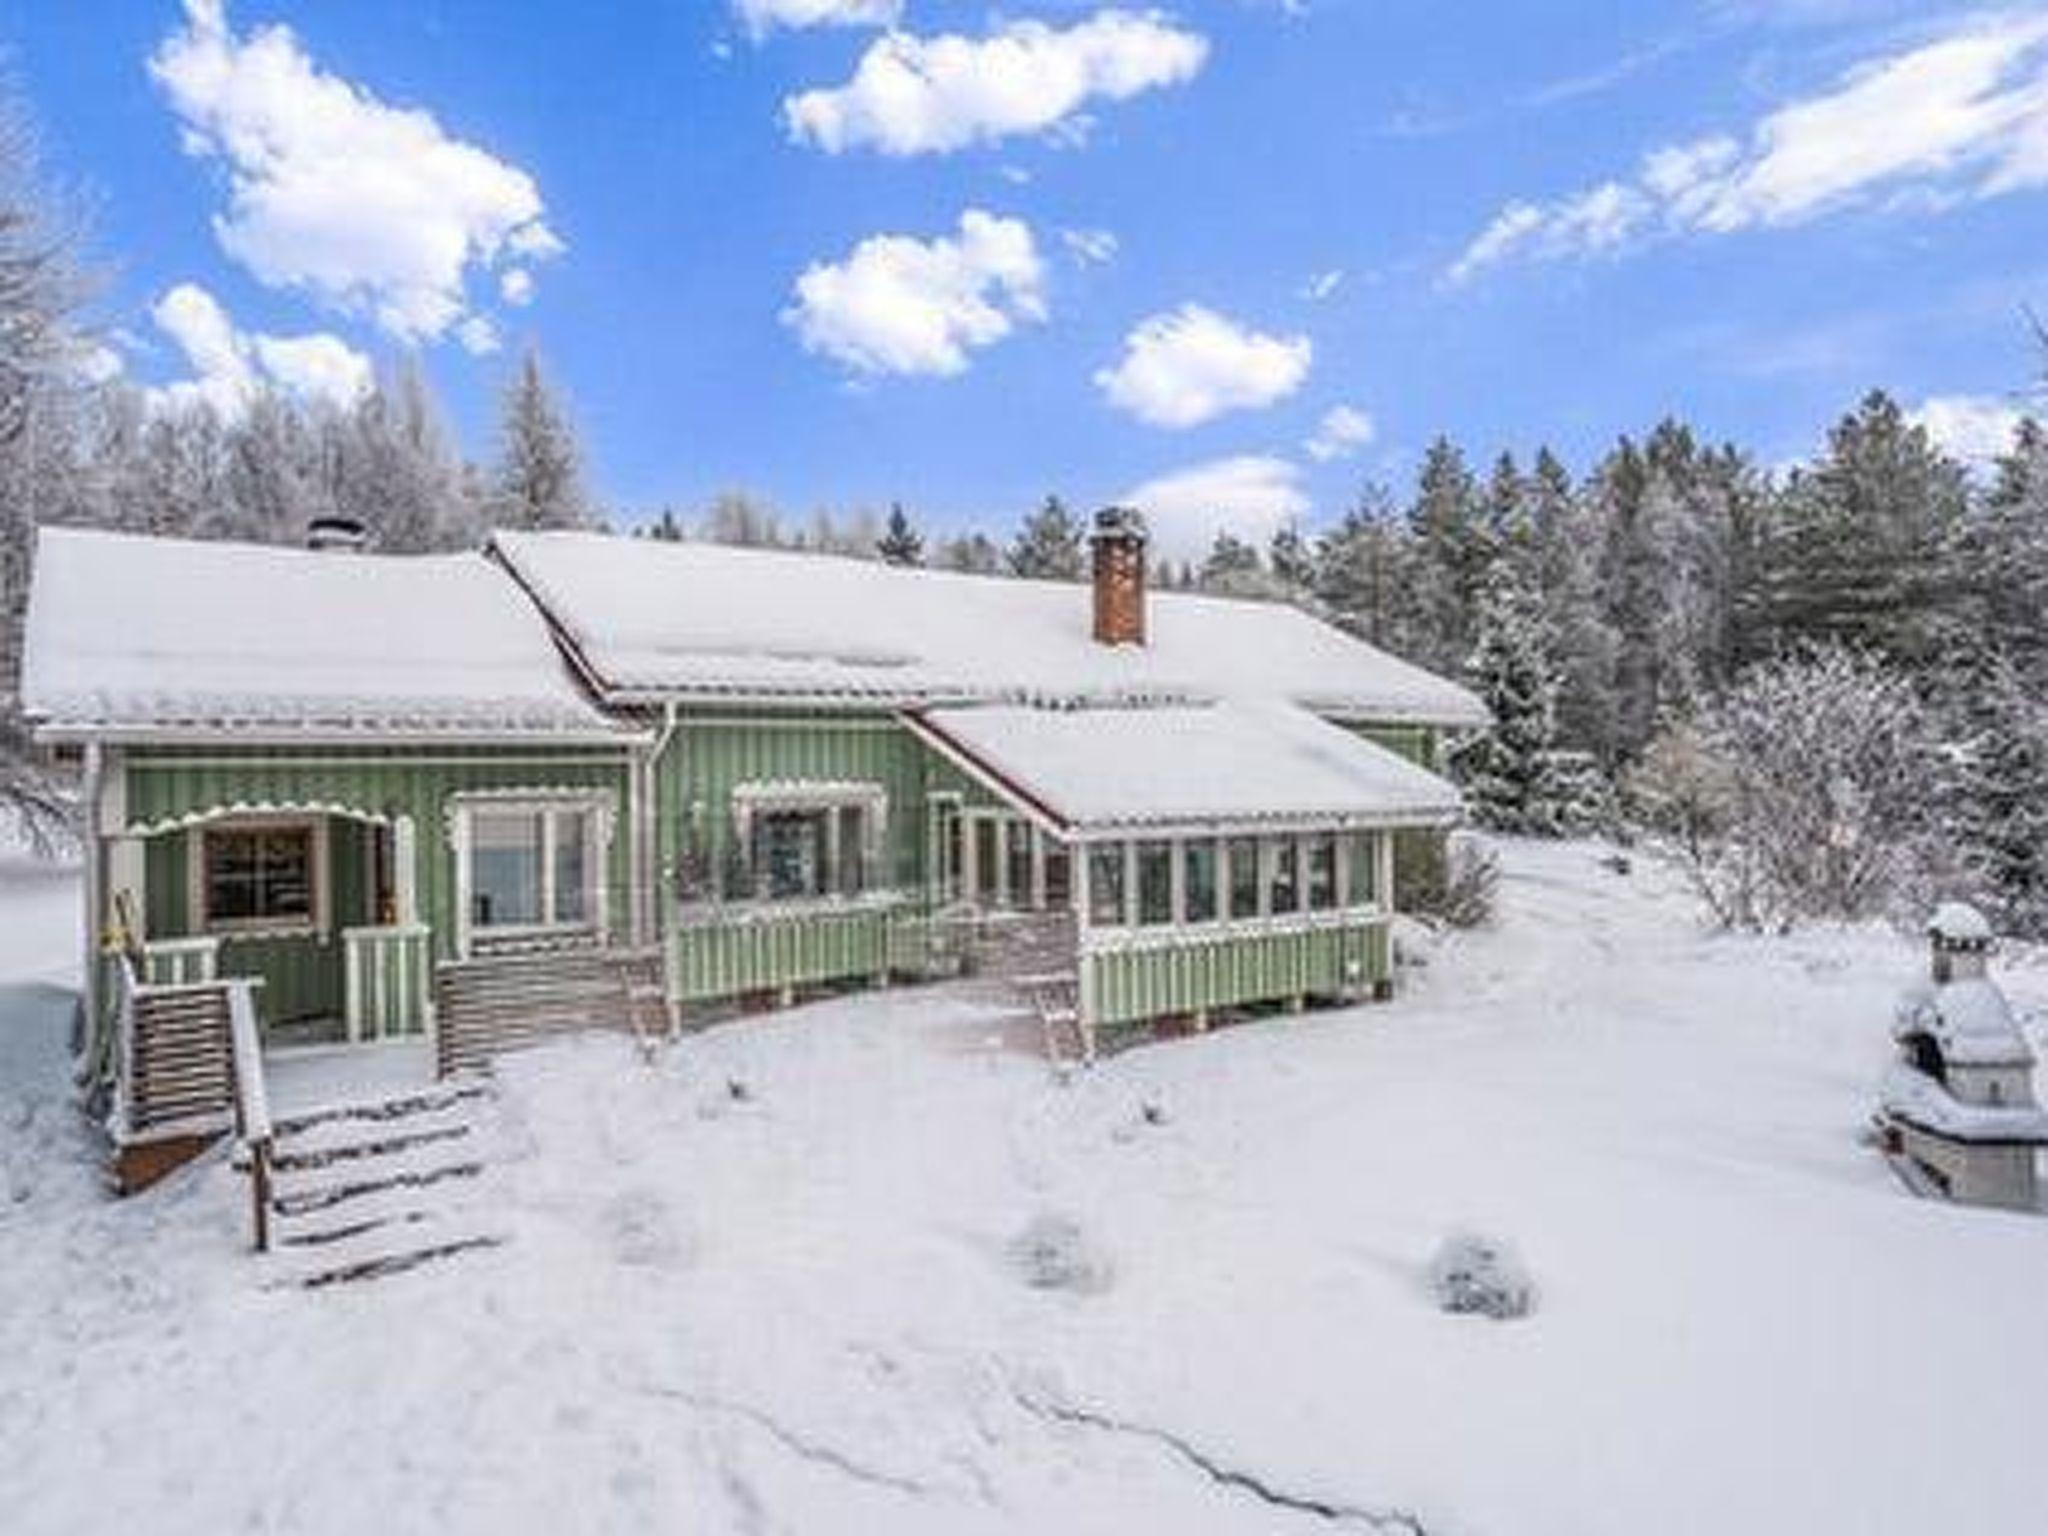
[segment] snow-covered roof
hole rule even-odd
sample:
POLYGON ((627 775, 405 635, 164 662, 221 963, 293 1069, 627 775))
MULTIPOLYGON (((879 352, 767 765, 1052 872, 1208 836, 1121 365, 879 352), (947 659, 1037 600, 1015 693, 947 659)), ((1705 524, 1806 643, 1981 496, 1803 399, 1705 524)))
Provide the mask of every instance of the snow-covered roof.
POLYGON ((331 733, 516 736, 613 733, 616 729, 580 691, 541 617, 506 577, 481 555, 379 556, 45 528, 38 533, 25 641, 21 698, 30 717, 48 730, 151 733, 226 726, 289 735, 331 733))
POLYGON ((1326 713, 1375 720, 1465 726, 1485 723, 1484 707, 1472 694, 1287 605, 1164 592, 1150 596, 1148 645, 1110 648, 1092 640, 1088 587, 898 568, 844 557, 617 538, 594 534, 498 532, 491 544, 557 623, 605 694, 616 700, 717 696, 764 696, 902 705, 969 701, 1243 697, 1290 700, 1326 713))
POLYGON ((1952 943, 1975 945, 1990 943, 1994 936, 1989 920, 1975 907, 1963 902, 1951 900, 1939 903, 1930 919, 1927 930, 1933 937, 1952 943))
POLYGON ((944 754, 1063 829, 1078 832, 1213 825, 1379 825, 1449 821, 1459 812, 1458 792, 1441 778, 1339 726, 1289 704, 1228 704, 1074 708, 992 705, 938 708, 915 717, 921 733, 944 754))
POLYGON ((1985 978, 1967 978, 1940 984, 1920 983, 1908 989, 1900 1000, 1893 1032, 1899 1038, 1922 1033, 1932 1038, 1949 1064, 1971 1066, 2032 1065, 2033 1055, 2014 1018, 2006 996, 1996 984, 1985 978))

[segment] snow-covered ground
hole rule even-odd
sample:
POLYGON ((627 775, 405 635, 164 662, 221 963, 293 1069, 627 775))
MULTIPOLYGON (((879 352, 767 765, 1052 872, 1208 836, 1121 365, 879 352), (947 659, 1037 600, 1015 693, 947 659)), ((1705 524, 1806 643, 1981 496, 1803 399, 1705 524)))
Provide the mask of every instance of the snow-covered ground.
MULTIPOLYGON (((854 998, 694 1036, 651 1071, 618 1041, 591 1039, 510 1062, 496 1115, 506 1247, 392 1279, 308 1294, 261 1289, 238 1177, 214 1160, 129 1203, 100 1199, 61 1109, 60 1010, 13 1007, 0 1082, 0 1482, 8 1531, 302 1531, 1257 1532, 1362 1528, 1396 1510, 1430 1533, 2032 1533, 2048 1526, 2037 1403, 2048 1374, 2048 1221, 1914 1201, 1857 1138, 1887 1056, 1891 994, 1922 962, 1912 945, 1875 932, 1760 940, 1707 937, 1654 873, 1617 876, 1575 847, 1513 847, 1499 929, 1454 940, 1397 1005, 1274 1021, 1119 1057, 1062 1089, 1033 1061, 997 1048, 991 1015, 946 990, 854 998), (1541 1288, 1534 1316, 1508 1323, 1439 1314, 1426 1288, 1432 1251, 1456 1227, 1511 1238, 1541 1288), (1065 1223, 1073 1286, 1027 1286, 1014 1240, 1065 1223)), ((63 972, 74 940, 46 911, 39 954, 13 872, 0 924, 15 972, 63 972)), ((2022 1001, 2048 1000, 2048 972, 2005 967, 2022 1001)))

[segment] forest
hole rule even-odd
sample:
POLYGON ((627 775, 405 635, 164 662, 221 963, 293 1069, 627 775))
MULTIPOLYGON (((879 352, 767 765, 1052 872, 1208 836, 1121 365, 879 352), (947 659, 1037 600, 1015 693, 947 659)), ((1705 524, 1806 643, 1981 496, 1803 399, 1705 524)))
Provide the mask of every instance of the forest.
MULTIPOLYGON (((1889 394, 1874 390, 1846 410, 1814 460, 1785 470, 1665 419, 1576 472, 1548 450, 1475 459, 1447 438, 1431 444, 1410 487, 1363 486, 1350 508, 1318 527, 1285 527, 1264 549, 1224 534, 1200 566, 1160 566, 1158 585, 1304 606, 1367 641, 1473 686, 1493 709, 1496 727, 1453 753, 1476 820, 1504 832, 1557 836, 1597 831, 1645 841, 1684 866, 1716 921, 1751 928, 1897 915, 1940 893, 1971 895, 2012 932, 2048 935, 2048 725, 2042 605, 2048 594, 2048 434, 2029 419, 1996 463, 1973 470, 1945 455, 1889 394)), ((490 451, 464 456, 415 361, 401 361, 343 407, 251 382, 227 398, 145 390, 105 367, 91 320, 94 287, 78 223, 38 180, 32 134, 0 116, 0 803, 37 838, 60 832, 69 810, 64 780, 30 745, 15 695, 33 528, 47 522, 191 537, 299 543, 313 518, 347 515, 389 553, 475 547, 487 527, 609 528, 627 535, 819 550, 991 575, 1079 580, 1086 523, 1057 495, 981 530, 926 534, 907 505, 789 518, 745 491, 641 516, 598 505, 572 418, 531 350, 513 368, 490 451)))

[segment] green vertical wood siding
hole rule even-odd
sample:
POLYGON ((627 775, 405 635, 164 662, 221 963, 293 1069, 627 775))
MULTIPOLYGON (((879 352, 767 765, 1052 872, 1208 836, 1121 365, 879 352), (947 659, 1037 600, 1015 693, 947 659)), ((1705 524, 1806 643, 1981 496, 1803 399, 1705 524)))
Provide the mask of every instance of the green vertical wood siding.
MULTIPOLYGON (((446 816, 451 796, 464 791, 566 788, 605 789, 613 794, 618 810, 607 855, 607 905, 614 932, 629 927, 628 780, 624 750, 542 747, 497 749, 373 748, 303 751, 214 748, 130 750, 125 761, 129 824, 147 826, 238 806, 332 806, 380 818, 410 817, 414 827, 418 918, 432 929, 436 956, 453 954, 455 863, 446 816)), ((259 996, 266 1021, 342 1013, 342 929, 374 918, 361 823, 347 816, 330 818, 329 864, 333 903, 327 939, 223 938, 221 974, 262 976, 266 983, 259 996)), ((185 833, 181 830, 145 839, 146 922, 153 937, 183 936, 191 930, 185 833)))
POLYGON ((883 884, 903 890, 921 889, 925 876, 925 812, 933 760, 924 747, 888 714, 850 716, 695 712, 683 715, 656 768, 657 844, 665 910, 674 900, 674 875, 686 841, 695 848, 713 877, 723 870, 733 842, 732 791, 736 785, 757 781, 852 781, 881 784, 889 797, 889 812, 879 871, 883 884))
POLYGON ((1095 1024, 1107 1027, 1170 1015, 1280 1001, 1301 996, 1367 995, 1374 983, 1390 975, 1386 920, 1366 917, 1356 922, 1323 924, 1288 932, 1177 936, 1170 941, 1095 950, 1083 956, 1084 990, 1095 1024))

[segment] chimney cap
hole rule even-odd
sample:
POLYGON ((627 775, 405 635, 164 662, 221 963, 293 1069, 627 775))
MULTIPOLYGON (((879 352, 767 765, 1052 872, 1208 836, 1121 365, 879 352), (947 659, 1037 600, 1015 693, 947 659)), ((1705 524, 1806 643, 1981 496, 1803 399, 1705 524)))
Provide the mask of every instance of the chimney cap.
POLYGON ((1113 505, 1095 512, 1090 538, 1096 540, 1129 539, 1144 542, 1148 537, 1148 530, 1143 514, 1134 507, 1113 505))
POLYGON ((307 527, 306 548, 317 551, 362 551, 368 545, 368 532, 364 523, 353 517, 331 514, 312 518, 307 527))

